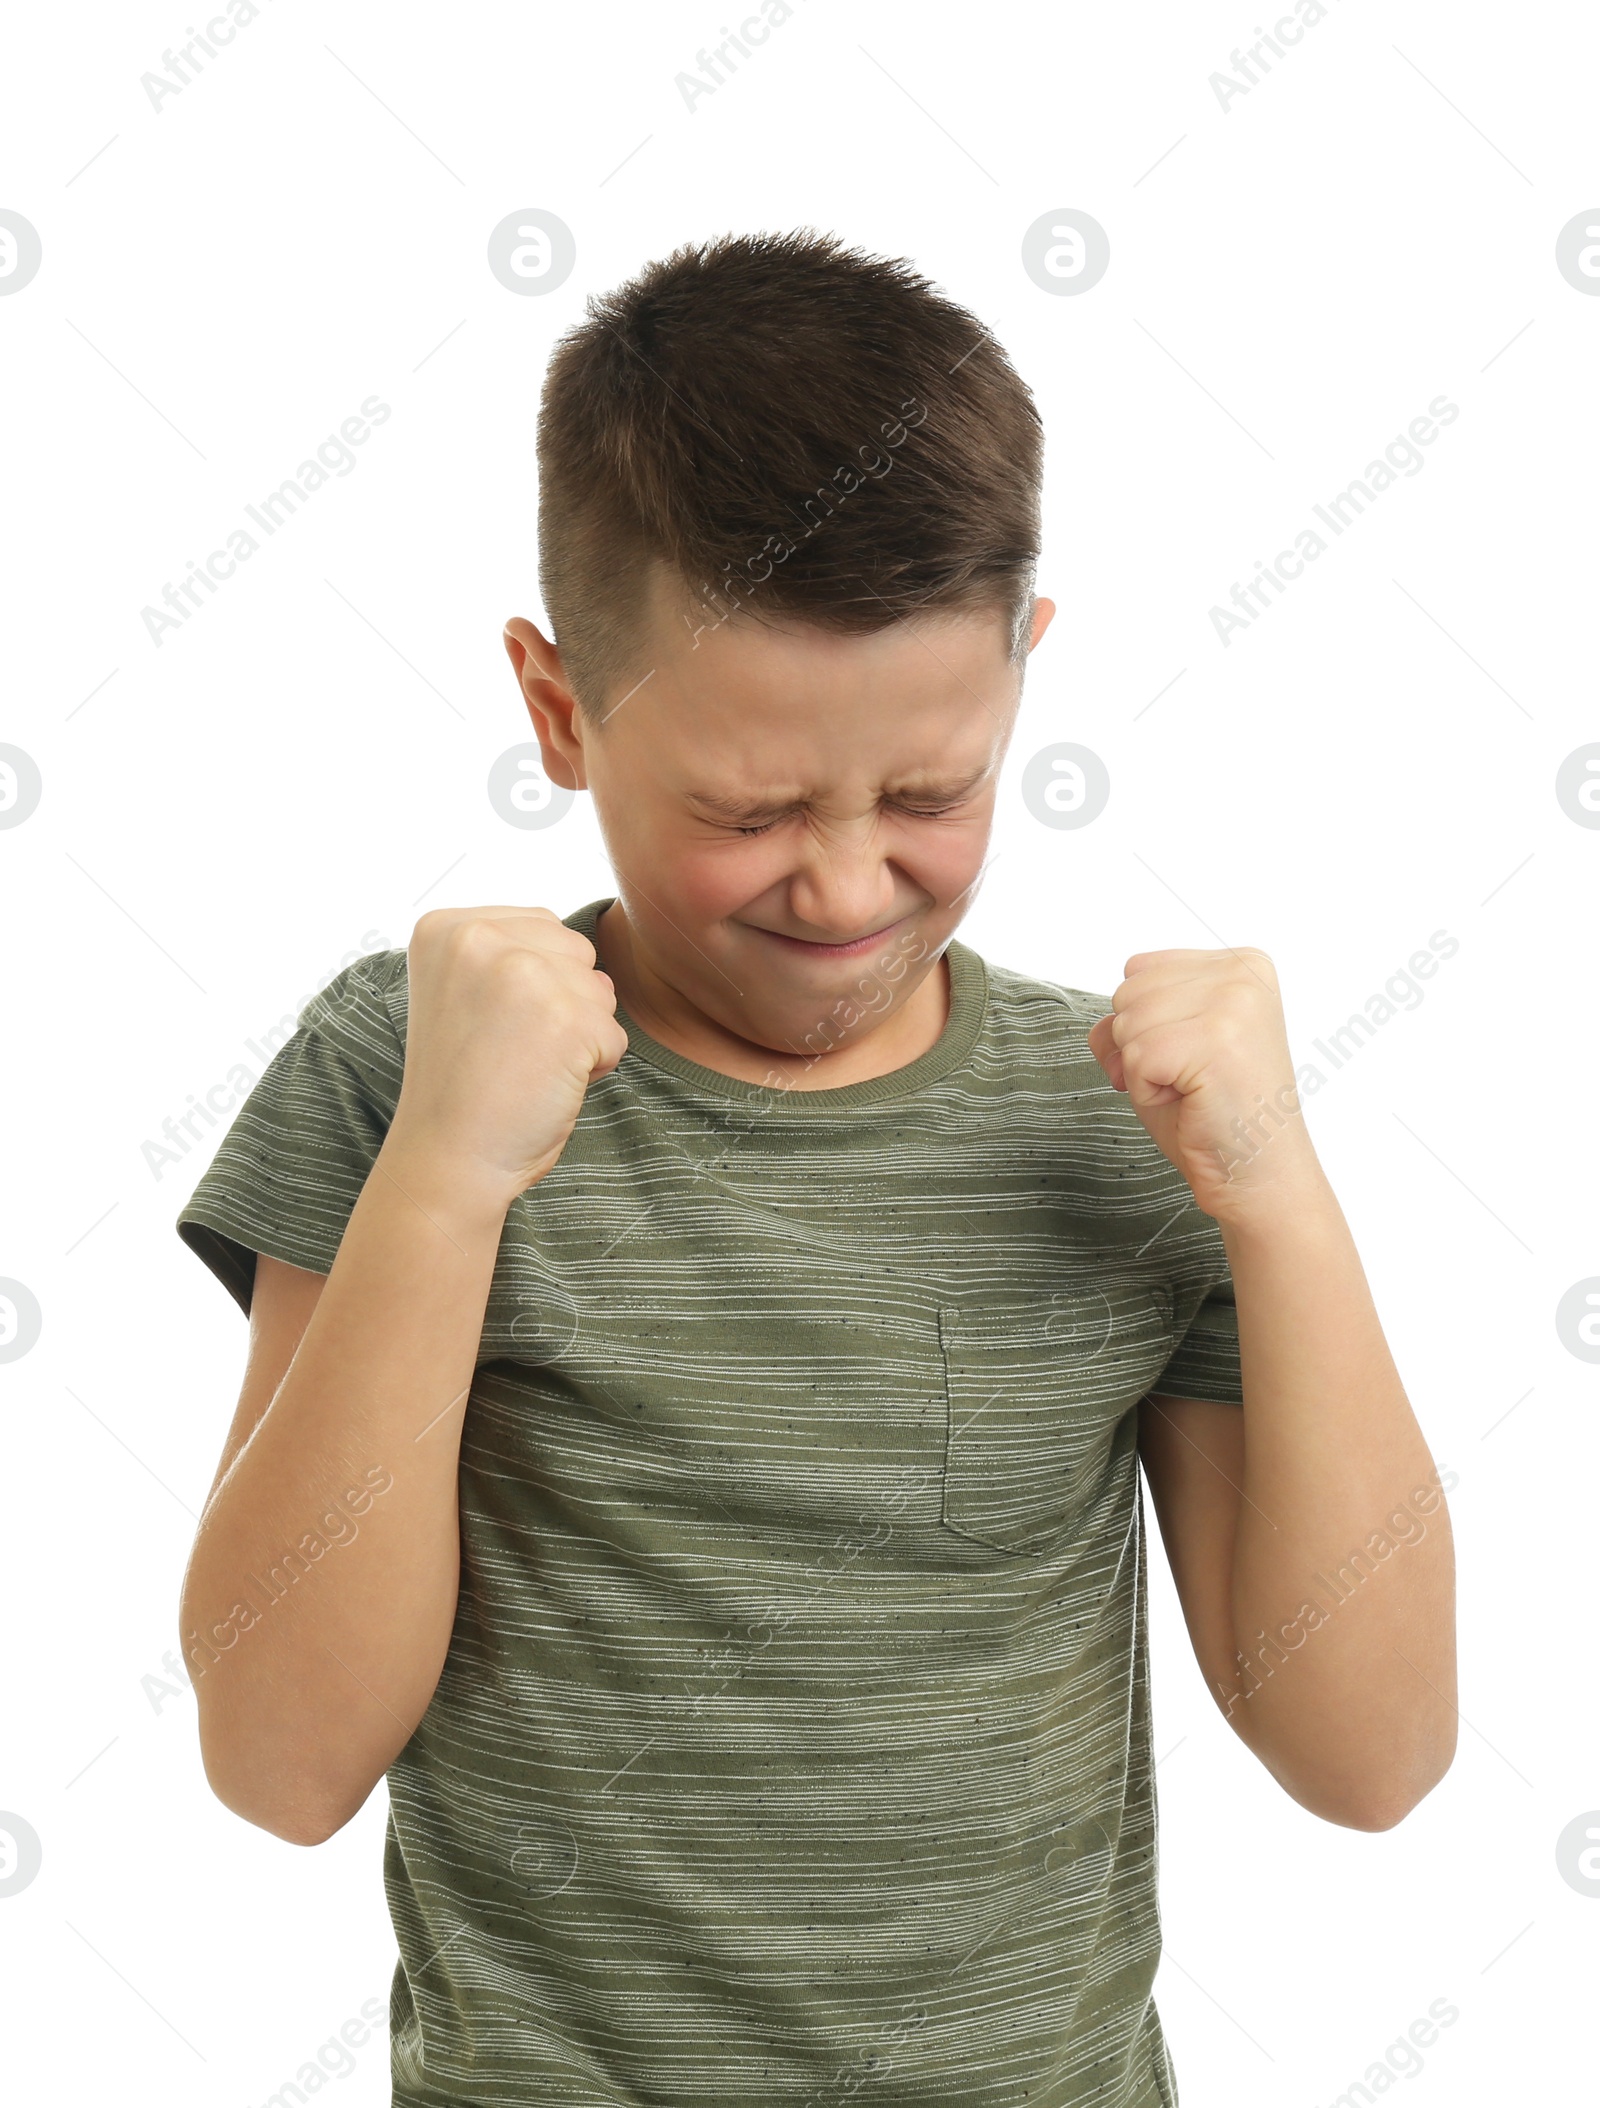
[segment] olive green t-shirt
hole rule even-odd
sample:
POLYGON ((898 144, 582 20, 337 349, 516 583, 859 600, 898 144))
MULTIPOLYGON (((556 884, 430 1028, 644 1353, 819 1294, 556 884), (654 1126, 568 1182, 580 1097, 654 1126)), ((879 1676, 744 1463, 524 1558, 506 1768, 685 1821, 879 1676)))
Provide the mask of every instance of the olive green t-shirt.
MULTIPOLYGON (((1151 1991, 1160 1945, 1136 1404, 1146 1393, 1241 1401, 1234 1298, 1220 1235, 1086 1047, 1108 1000, 999 967, 952 940, 949 1021, 933 1047, 892 1074, 815 1092, 748 1085, 684 1059, 620 1014, 631 1046, 614 1073, 593 1083, 559 1163, 507 1213, 460 1443, 460 1594, 446 1664, 427 1712, 391 1768, 383 1872, 399 1950, 390 2011, 396 2108, 829 2108, 857 2096, 882 2108, 1173 2108, 1177 2094, 1151 1991)), ((404 1068, 408 960, 402 947, 363 956, 311 1000, 242 1105, 176 1227, 248 1311, 257 1251, 325 1273, 392 1117, 404 1068)), ((604 898, 565 918, 591 938, 604 898)))

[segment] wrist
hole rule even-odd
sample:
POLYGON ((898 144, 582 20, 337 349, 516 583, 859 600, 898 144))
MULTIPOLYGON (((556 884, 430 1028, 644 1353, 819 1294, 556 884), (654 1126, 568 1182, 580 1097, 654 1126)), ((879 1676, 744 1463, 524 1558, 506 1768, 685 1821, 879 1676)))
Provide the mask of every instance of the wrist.
POLYGON ((1210 1209, 1225 1245, 1231 1248, 1269 1241, 1321 1224, 1343 1226, 1343 1215, 1334 1191, 1320 1163, 1312 1157, 1291 1167, 1284 1166, 1274 1178, 1239 1183, 1236 1190, 1214 1199, 1210 1209))
POLYGON ((373 1174, 396 1197, 410 1203, 440 1227, 468 1240, 491 1234, 497 1241, 507 1213, 518 1192, 502 1171, 391 1127, 374 1161, 373 1174))

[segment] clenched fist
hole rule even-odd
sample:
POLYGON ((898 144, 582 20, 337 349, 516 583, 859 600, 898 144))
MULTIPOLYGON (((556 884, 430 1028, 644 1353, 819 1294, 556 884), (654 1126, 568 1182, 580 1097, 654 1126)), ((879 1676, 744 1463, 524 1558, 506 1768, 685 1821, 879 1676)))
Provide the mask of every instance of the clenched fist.
POLYGON ((1216 950, 1161 950, 1132 955, 1112 1000, 1113 1012, 1092 1025, 1088 1046, 1116 1089, 1127 1093, 1141 1122, 1165 1155, 1184 1174, 1200 1208, 1220 1221, 1292 1201, 1322 1175, 1301 1112, 1275 971, 1264 951, 1243 948, 1216 950))
POLYGON ((590 1082, 613 1071, 627 1050, 627 1036, 615 1018, 616 991, 610 977, 595 967, 595 945, 543 907, 485 906, 432 910, 417 921, 408 949, 409 1011, 403 1082, 389 1136, 403 1150, 420 1152, 507 1205, 552 1168, 569 1138, 590 1082))

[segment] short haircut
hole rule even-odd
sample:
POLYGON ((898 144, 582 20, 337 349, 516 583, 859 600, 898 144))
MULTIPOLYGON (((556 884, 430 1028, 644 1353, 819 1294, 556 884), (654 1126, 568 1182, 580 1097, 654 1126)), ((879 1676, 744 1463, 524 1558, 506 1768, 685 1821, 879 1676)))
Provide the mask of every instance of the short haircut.
POLYGON ((914 612, 998 610, 1005 618, 1008 657, 1021 668, 1028 655, 1039 539, 1043 430, 1032 395, 986 327, 901 260, 865 256, 826 234, 807 229, 685 244, 610 293, 589 296, 585 316, 556 343, 543 384, 537 434, 540 592, 569 684, 588 718, 647 673, 646 610, 654 574, 692 628, 736 615, 857 634, 881 630, 914 612))

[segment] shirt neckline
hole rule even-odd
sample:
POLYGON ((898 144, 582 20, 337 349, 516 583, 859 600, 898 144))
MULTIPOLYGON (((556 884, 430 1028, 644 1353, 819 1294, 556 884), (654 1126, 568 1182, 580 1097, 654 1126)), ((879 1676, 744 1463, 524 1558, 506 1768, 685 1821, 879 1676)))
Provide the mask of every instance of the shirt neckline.
MULTIPOLYGON (((622 1066, 632 1057, 717 1096, 744 1103, 780 1096, 786 1108, 807 1116, 905 1097, 944 1077, 968 1060, 982 1028, 988 1008, 989 978, 982 955, 953 937, 944 948, 950 974, 949 1014, 938 1040, 910 1063, 880 1076, 823 1089, 769 1086, 732 1077, 692 1060, 659 1042, 617 1004, 616 1016, 630 1043, 622 1066)), ((615 896, 602 896, 564 917, 566 924, 593 941, 599 917, 614 902, 615 896)))

